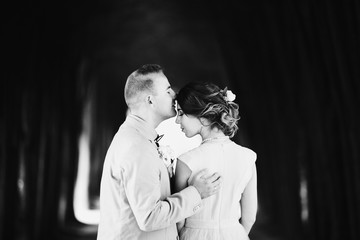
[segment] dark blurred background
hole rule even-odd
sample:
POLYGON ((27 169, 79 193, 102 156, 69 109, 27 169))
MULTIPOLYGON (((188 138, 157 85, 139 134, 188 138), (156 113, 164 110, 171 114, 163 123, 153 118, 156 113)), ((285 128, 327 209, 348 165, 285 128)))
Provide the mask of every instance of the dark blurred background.
POLYGON ((1 10, 3 18, 1 55, 4 68, 1 72, 0 155, 0 239, 31 240, 54 239, 96 239, 97 224, 85 224, 75 218, 73 203, 75 183, 78 173, 79 139, 84 129, 88 130, 91 162, 88 191, 90 208, 97 209, 101 170, 105 153, 114 133, 125 118, 126 107, 123 98, 123 89, 126 78, 133 70, 146 63, 157 63, 165 67, 167 76, 176 90, 189 81, 200 80, 212 81, 223 87, 227 86, 236 94, 241 113, 240 130, 233 140, 257 152, 259 204, 258 218, 250 235, 252 240, 353 240, 360 239, 360 168, 359 157, 360 135, 359 125, 360 61, 360 2, 356 0, 331 1, 321 0, 255 0, 251 1, 233 0, 216 1, 184 0, 179 1, 153 0, 96 0, 58 1, 8 1, 1 10))

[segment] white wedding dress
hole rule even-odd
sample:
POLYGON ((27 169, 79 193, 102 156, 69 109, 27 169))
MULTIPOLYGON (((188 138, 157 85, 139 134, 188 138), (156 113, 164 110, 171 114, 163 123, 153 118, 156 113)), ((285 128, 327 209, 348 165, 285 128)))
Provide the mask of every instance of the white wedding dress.
POLYGON ((201 170, 207 168, 212 172, 218 172, 222 177, 221 190, 216 194, 203 200, 203 209, 195 215, 186 219, 185 225, 180 232, 180 240, 199 240, 203 239, 210 240, 220 239, 229 240, 247 240, 249 231, 255 220, 257 208, 257 189, 256 168, 255 163, 256 157, 256 153, 249 149, 238 145, 232 141, 227 136, 222 138, 215 139, 204 142, 198 147, 180 156, 179 159, 182 161, 191 169, 192 173, 189 180, 191 180, 192 176, 201 170))

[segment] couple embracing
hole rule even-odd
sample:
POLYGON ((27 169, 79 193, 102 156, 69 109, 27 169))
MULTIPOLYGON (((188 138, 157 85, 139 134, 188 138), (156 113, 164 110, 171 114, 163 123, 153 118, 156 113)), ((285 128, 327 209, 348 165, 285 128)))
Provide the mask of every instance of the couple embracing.
POLYGON ((230 91, 222 90, 213 83, 188 83, 176 95, 161 67, 154 64, 147 64, 136 70, 128 77, 124 91, 126 103, 130 111, 126 119, 115 135, 109 148, 104 162, 100 192, 100 220, 97 239, 102 240, 138 240, 215 239, 246 239, 255 220, 257 208, 257 182, 255 161, 257 156, 254 152, 231 141, 237 130, 237 121, 239 120, 238 105, 233 102, 234 98, 230 91), (188 138, 199 134, 202 139, 201 145, 181 155, 177 160, 173 188, 171 194, 169 172, 159 155, 156 128, 161 122, 176 115, 176 121, 188 138))

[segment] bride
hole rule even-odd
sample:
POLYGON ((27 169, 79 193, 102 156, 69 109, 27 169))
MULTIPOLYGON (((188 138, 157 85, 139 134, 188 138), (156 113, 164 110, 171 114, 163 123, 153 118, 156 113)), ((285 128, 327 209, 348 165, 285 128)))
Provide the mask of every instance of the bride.
POLYGON ((188 84, 180 90, 177 96, 178 112, 176 123, 180 125, 182 130, 189 139, 198 134, 203 138, 200 146, 182 155, 178 159, 175 176, 175 191, 177 192, 187 187, 193 176, 203 168, 207 168, 212 172, 219 172, 223 179, 220 191, 216 194, 202 201, 203 209, 194 215, 177 224, 181 240, 202 239, 249 239, 248 235, 255 221, 257 209, 257 196, 256 153, 249 149, 241 146, 231 140, 238 128, 236 123, 239 119, 238 106, 234 101, 235 95, 226 89, 222 90, 215 84, 194 82, 188 84))

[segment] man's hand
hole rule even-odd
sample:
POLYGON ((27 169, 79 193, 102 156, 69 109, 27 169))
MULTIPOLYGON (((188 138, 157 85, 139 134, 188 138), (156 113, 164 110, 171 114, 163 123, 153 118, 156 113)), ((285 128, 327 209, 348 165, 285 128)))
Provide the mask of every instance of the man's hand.
POLYGON ((199 172, 193 177, 191 182, 189 182, 189 186, 194 186, 198 191, 201 196, 202 199, 206 198, 218 192, 220 187, 221 181, 221 177, 218 173, 210 174, 209 175, 209 170, 205 169, 199 172))

